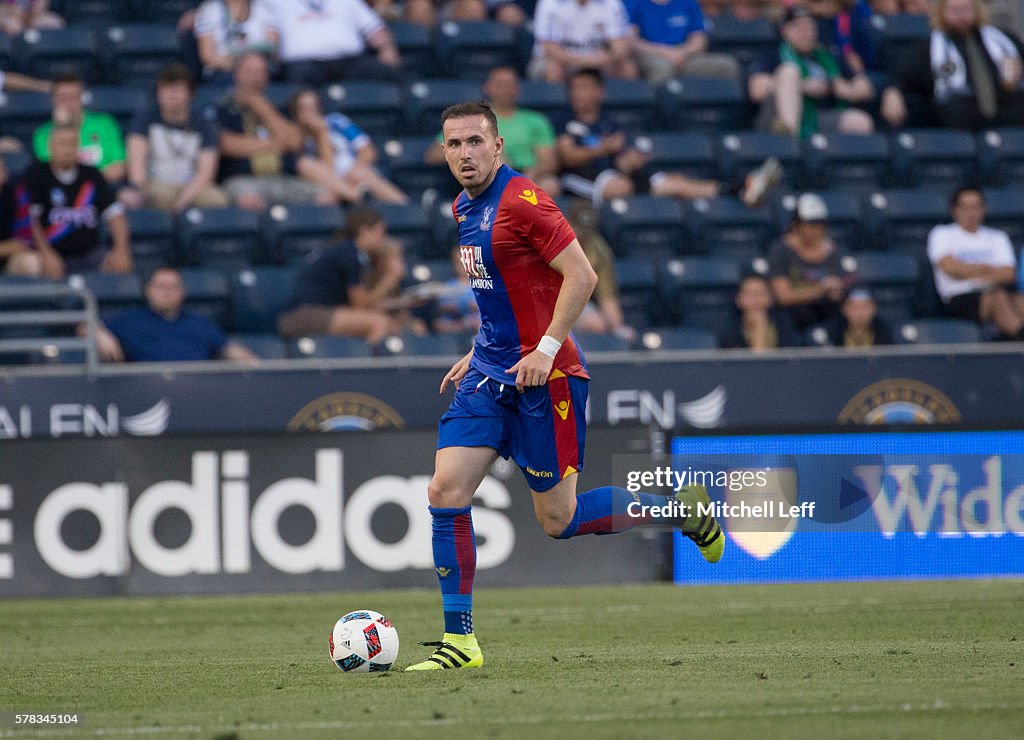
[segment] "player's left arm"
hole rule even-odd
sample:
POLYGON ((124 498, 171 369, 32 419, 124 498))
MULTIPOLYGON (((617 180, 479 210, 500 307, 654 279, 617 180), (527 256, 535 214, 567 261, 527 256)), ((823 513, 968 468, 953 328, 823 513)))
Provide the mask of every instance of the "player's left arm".
MULTIPOLYGON (((597 283, 597 276, 576 238, 548 263, 563 279, 550 324, 545 332, 546 337, 551 337, 560 345, 564 342, 587 304, 597 283)), ((507 372, 516 374, 515 385, 521 391, 526 387, 546 384, 552 369, 554 356, 546 354, 540 346, 523 357, 507 372)))

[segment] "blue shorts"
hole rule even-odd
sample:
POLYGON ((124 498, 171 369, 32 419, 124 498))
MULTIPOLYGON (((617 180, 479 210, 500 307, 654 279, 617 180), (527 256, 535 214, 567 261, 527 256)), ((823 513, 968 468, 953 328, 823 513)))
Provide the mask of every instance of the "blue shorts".
POLYGON ((518 392, 513 382, 502 384, 471 368, 461 382, 451 405, 440 421, 438 449, 456 446, 493 448, 504 458, 512 457, 522 470, 531 490, 541 492, 551 489, 566 477, 583 469, 588 383, 586 379, 556 373, 545 386, 528 387, 522 394, 518 392))

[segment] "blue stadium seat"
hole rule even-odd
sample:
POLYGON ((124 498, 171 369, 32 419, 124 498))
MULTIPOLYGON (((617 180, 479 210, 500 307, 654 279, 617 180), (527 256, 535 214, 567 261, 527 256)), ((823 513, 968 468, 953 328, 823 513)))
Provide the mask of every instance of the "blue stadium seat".
POLYGON ((437 36, 437 51, 448 74, 462 78, 482 80, 493 67, 516 67, 518 50, 515 32, 510 26, 496 21, 476 21, 462 22, 444 21, 439 26, 437 36))
POLYGON ((682 76, 667 81, 658 91, 658 104, 663 127, 670 129, 705 131, 711 133, 746 128, 750 125, 751 109, 745 91, 739 81, 704 77, 682 76))
POLYGON ((1024 187, 1019 186, 988 188, 984 190, 986 205, 985 225, 1006 231, 1012 243, 1019 246, 1024 242, 1024 187))
POLYGON ((924 189, 891 189, 872 194, 864 199, 864 210, 867 227, 875 249, 905 250, 920 255, 926 251, 928 233, 935 225, 951 221, 947 199, 940 193, 924 189))
POLYGON ((326 86, 320 93, 325 112, 340 112, 348 116, 355 122, 379 145, 379 141, 400 131, 403 119, 402 110, 402 95, 400 86, 380 81, 347 81, 326 86))
POLYGON ((879 316, 891 322, 908 321, 913 315, 918 295, 920 280, 920 267, 918 259, 912 254, 893 252, 864 251, 843 257, 844 268, 848 272, 857 276, 858 283, 867 286, 878 306, 879 316))
POLYGON ((240 269, 261 261, 263 256, 260 217, 258 213, 240 208, 189 208, 179 219, 180 252, 185 263, 234 269, 240 269))
POLYGON ((449 357, 465 354, 466 348, 462 346, 458 337, 450 334, 419 336, 411 334, 387 337, 374 348, 376 354, 383 356, 440 356, 449 357))
POLYGON ((452 214, 451 199, 445 198, 435 202, 432 208, 428 208, 428 213, 431 224, 433 242, 430 250, 422 255, 426 257, 433 257, 439 259, 449 259, 452 248, 458 245, 458 225, 452 214))
POLYGON ((519 82, 520 92, 518 103, 520 107, 541 112, 549 116, 568 107, 568 100, 565 85, 532 80, 523 80, 519 82))
POLYGON ((297 271, 295 267, 279 266, 263 266, 241 270, 231 275, 231 296, 232 316, 231 329, 236 332, 259 333, 276 333, 276 321, 278 316, 285 308, 289 299, 297 271))
POLYGON ((51 2, 51 9, 56 12, 71 26, 89 25, 96 27, 107 27, 130 19, 132 10, 130 0, 65 0, 61 2, 51 2))
POLYGON ((285 82, 271 82, 267 87, 264 93, 269 102, 273 103, 283 114, 290 116, 288 109, 289 100, 297 93, 303 89, 303 86, 295 83, 285 82))
POLYGON ((230 307, 230 289, 227 275, 222 269, 202 267, 185 267, 180 270, 186 294, 186 306, 190 309, 211 318, 219 327, 225 327, 231 322, 230 307))
MULTIPOLYGON (((817 193, 825 202, 828 211, 827 232, 841 248, 848 250, 871 248, 870 235, 864 232, 861 201, 853 192, 839 191, 826 191, 817 193)), ((787 230, 793 218, 797 200, 797 194, 787 194, 777 201, 775 210, 776 226, 779 234, 787 230)))
POLYGON ((152 100, 152 91, 143 88, 120 85, 91 86, 83 95, 83 101, 86 108, 110 114, 116 119, 124 134, 135 114, 149 105, 152 100))
POLYGON ((139 210, 126 210, 126 216, 129 227, 131 245, 136 272, 145 275, 155 267, 165 264, 175 264, 178 260, 174 220, 167 212, 148 209, 139 210))
POLYGON ((432 165, 426 163, 424 157, 426 149, 439 146, 439 139, 435 136, 419 136, 410 138, 397 138, 388 140, 380 147, 386 168, 391 180, 414 200, 420 198, 425 191, 432 190, 439 194, 453 197, 458 191, 458 187, 446 164, 432 165))
POLYGON ((101 31, 100 41, 108 80, 116 84, 152 85, 160 71, 168 64, 183 59, 177 32, 173 25, 133 23, 113 26, 101 31))
POLYGON ((773 156, 779 159, 783 169, 782 183, 791 187, 800 187, 804 180, 803 155, 798 140, 793 137, 761 132, 744 132, 723 135, 719 141, 718 155, 721 175, 723 179, 745 176, 752 169, 760 165, 768 158, 773 156))
POLYGON ((624 128, 631 131, 638 131, 654 129, 656 120, 656 101, 654 92, 651 87, 634 80, 607 78, 605 82, 605 96, 602 108, 605 113, 616 121, 624 128))
POLYGON ((930 31, 928 17, 916 14, 876 15, 871 17, 871 25, 876 36, 875 47, 878 51, 878 66, 882 69, 891 69, 901 52, 905 53, 908 44, 927 41, 930 31))
POLYGON ((302 337, 286 342, 286 355, 291 358, 320 359, 363 358, 372 356, 372 348, 362 339, 351 337, 324 335, 302 337))
POLYGON ((413 285, 431 282, 445 282, 453 278, 455 274, 452 263, 450 259, 412 259, 407 261, 407 274, 406 281, 408 285, 413 285))
POLYGON ((195 0, 127 0, 132 4, 131 17, 139 20, 167 25, 174 27, 183 13, 194 8, 196 4, 195 0))
POLYGON ((649 173, 664 171, 684 174, 692 178, 712 179, 717 177, 717 165, 712 138, 706 133, 657 132, 636 136, 635 143, 642 148, 649 148, 650 159, 645 170, 649 173))
POLYGON ((5 136, 15 137, 27 144, 30 151, 33 133, 40 126, 50 119, 52 106, 48 95, 34 92, 11 92, 0 96, 0 133, 5 136))
POLYGON ((874 189, 888 185, 891 177, 891 151, 888 137, 881 134, 859 135, 837 134, 816 134, 804 145, 805 163, 808 178, 807 185, 816 188, 841 188, 874 189))
POLYGON ((641 338, 641 346, 650 351, 679 350, 709 350, 718 348, 717 337, 714 332, 698 328, 682 327, 662 328, 653 331, 645 332, 641 338))
POLYGON ((415 134, 437 136, 441 131, 440 116, 443 110, 453 104, 470 100, 480 99, 482 95, 479 83, 465 80, 428 79, 411 83, 408 87, 406 97, 406 120, 409 132, 415 134))
POLYGON ((375 204, 375 208, 383 217, 387 225, 389 234, 402 242, 407 255, 429 255, 432 247, 432 234, 427 215, 421 207, 417 205, 375 204))
POLYGON ((286 359, 285 343, 275 334, 265 333, 238 333, 228 335, 229 340, 246 347, 261 359, 269 360, 286 359))
POLYGON ((894 171, 899 181, 906 185, 933 186, 937 184, 958 184, 973 180, 977 167, 976 139, 968 132, 936 129, 916 129, 904 131, 894 135, 892 147, 894 171))
POLYGON ((737 58, 741 65, 745 68, 768 52, 772 51, 778 44, 778 37, 776 28, 768 18, 760 18, 749 20, 739 20, 727 12, 706 20, 710 51, 715 52, 727 53, 737 58))
POLYGON ((28 151, 18 151, 14 152, 0 152, 0 160, 2 160, 9 178, 18 178, 32 163, 35 159, 28 151))
POLYGON ((12 70, 16 67, 15 62, 16 54, 15 45, 13 39, 5 34, 0 34, 0 65, 0 69, 8 70, 12 70))
POLYGON ((658 270, 659 286, 665 311, 673 323, 683 323, 687 326, 717 331, 734 320, 736 310, 734 300, 741 278, 740 264, 735 260, 723 257, 687 257, 670 259, 658 270))
POLYGON ((214 116, 215 110, 219 105, 229 99, 231 92, 230 87, 210 84, 203 84, 196 88, 192 103, 193 107, 211 119, 214 116))
POLYGON ((898 327, 897 340, 902 343, 909 344, 954 344, 975 343, 983 341, 980 329, 975 323, 961 319, 939 318, 932 318, 906 322, 898 327))
POLYGON ((986 183, 993 185, 1007 185, 1024 182, 1024 127, 1018 128, 1004 128, 987 131, 978 135, 977 140, 979 170, 986 183))
POLYGON ((91 291, 95 296, 101 312, 106 315, 129 308, 141 306, 144 302, 142 282, 137 275, 95 272, 89 272, 70 275, 67 280, 68 285, 72 287, 84 287, 91 291))
POLYGON ((746 207, 737 198, 720 197, 713 199, 697 199, 687 204, 686 220, 693 238, 694 251, 706 253, 715 256, 727 256, 747 261, 764 252, 768 244, 777 234, 772 217, 767 209, 753 210, 746 207))
POLYGON ((401 67, 403 79, 417 79, 423 77, 437 77, 441 72, 435 53, 435 46, 430 29, 417 24, 401 22, 390 22, 388 25, 398 47, 402 62, 401 67))
POLYGON ((98 51, 96 36, 92 28, 68 28, 39 30, 31 28, 18 38, 15 44, 15 51, 20 68, 30 75, 45 79, 51 79, 58 70, 72 68, 80 74, 87 84, 99 82, 102 75, 102 66, 98 51))
POLYGON ((658 323, 661 318, 660 304, 657 293, 657 271, 655 259, 630 258, 616 260, 615 266, 620 295, 620 301, 627 325, 643 327, 658 323))
POLYGON ((344 215, 339 207, 307 204, 277 205, 270 208, 263 218, 263 233, 268 255, 274 262, 289 263, 302 263, 313 259, 318 252, 331 244, 336 233, 344 225, 344 215))
POLYGON ((636 196, 629 198, 617 198, 602 204, 599 214, 600 229, 617 255, 624 257, 642 257, 663 256, 685 252, 688 241, 684 223, 684 208, 679 200, 646 196, 636 196))
POLYGON ((605 334, 582 332, 575 330, 573 335, 585 356, 607 352, 615 352, 628 351, 632 349, 632 343, 627 339, 611 334, 605 334))

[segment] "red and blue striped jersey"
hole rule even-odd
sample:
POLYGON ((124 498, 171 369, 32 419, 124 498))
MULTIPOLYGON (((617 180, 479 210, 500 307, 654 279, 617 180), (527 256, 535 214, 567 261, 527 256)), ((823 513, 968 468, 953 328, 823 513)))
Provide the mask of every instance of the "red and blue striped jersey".
MULTIPOLYGON (((493 181, 484 192, 472 199, 463 191, 453 203, 453 213, 458 225, 461 262, 469 277, 480 312, 481 326, 476 338, 471 366, 490 378, 506 384, 515 377, 505 372, 535 348, 550 324, 563 277, 548 264, 575 239, 575 235, 555 203, 530 180, 505 165, 501 165, 493 181)), ((566 375, 589 378, 584 357, 571 333, 555 357, 553 367, 566 375)))

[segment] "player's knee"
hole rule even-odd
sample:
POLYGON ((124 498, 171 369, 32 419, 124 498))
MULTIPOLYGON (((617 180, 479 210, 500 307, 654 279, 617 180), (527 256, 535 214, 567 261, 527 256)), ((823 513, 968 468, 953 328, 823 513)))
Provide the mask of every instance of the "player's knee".
POLYGON ((472 498, 472 492, 467 495, 459 486, 444 478, 434 474, 428 486, 428 500, 431 507, 438 508, 461 508, 468 505, 472 498))
POLYGON ((542 512, 537 512, 537 518, 545 533, 549 538, 558 539, 572 521, 572 514, 567 512, 559 511, 544 511, 542 512))

